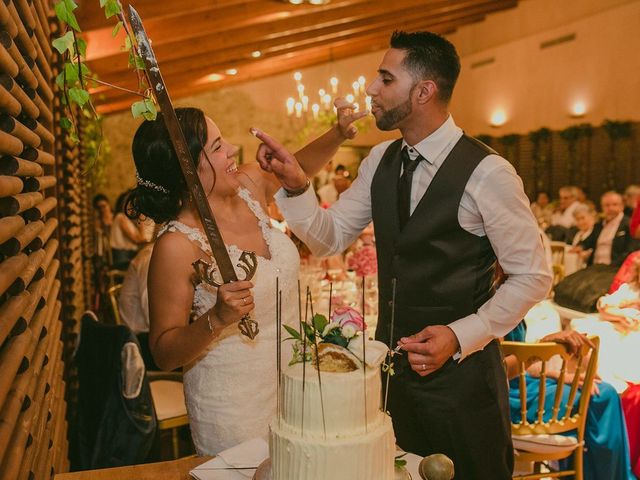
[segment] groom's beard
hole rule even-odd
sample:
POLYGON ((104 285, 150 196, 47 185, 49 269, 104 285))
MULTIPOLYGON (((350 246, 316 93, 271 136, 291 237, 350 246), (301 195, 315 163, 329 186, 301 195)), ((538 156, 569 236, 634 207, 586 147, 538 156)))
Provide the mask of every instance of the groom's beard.
POLYGON ((379 129, 383 131, 388 131, 396 129, 399 122, 400 122, 412 113, 411 99, 409 97, 406 101, 395 107, 389 110, 384 111, 379 117, 376 117, 376 124, 379 129))

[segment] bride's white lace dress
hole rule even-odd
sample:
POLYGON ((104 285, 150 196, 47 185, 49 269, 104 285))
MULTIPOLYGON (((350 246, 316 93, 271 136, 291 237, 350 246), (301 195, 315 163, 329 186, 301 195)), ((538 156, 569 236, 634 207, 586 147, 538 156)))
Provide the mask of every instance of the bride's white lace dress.
MULTIPOLYGON (((282 322, 296 326, 298 315, 298 285, 299 255, 293 243, 284 233, 271 227, 269 219, 258 202, 254 200, 247 189, 240 189, 238 195, 243 198, 256 216, 270 254, 270 258, 258 257, 258 267, 253 279, 255 308, 251 315, 259 324, 260 332, 254 341, 241 334, 236 324, 227 326, 198 359, 184 368, 184 389, 193 441, 199 455, 213 455, 253 437, 267 436, 269 422, 276 414, 276 278, 282 291, 282 322)), ((216 289, 206 284, 196 286, 192 311, 197 316, 201 316, 216 303, 216 289)), ((211 258, 210 247, 203 232, 172 220, 159 232, 181 232, 198 245, 211 258)), ((233 265, 237 264, 242 251, 234 245, 227 246, 233 265)), ((237 267, 238 278, 244 278, 244 272, 237 267)))

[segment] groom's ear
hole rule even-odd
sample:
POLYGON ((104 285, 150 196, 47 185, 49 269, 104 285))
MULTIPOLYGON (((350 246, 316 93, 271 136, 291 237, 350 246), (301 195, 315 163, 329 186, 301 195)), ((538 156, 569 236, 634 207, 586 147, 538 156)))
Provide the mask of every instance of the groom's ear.
POLYGON ((438 88, 436 83, 432 80, 423 80, 418 82, 414 88, 417 103, 421 105, 428 103, 437 97, 438 88))

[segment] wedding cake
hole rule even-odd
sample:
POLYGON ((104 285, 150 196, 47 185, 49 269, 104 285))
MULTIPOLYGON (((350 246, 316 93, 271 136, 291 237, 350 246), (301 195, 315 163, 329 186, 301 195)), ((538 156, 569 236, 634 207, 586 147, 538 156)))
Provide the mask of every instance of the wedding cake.
POLYGON ((336 311, 329 322, 316 323, 312 330, 320 340, 335 340, 338 336, 350 341, 347 348, 331 343, 321 343, 319 349, 308 356, 302 354, 299 346, 294 350, 303 360, 282 369, 281 402, 280 414, 270 425, 271 480, 316 480, 320 479, 341 480, 393 480, 394 474, 395 440, 391 420, 381 409, 381 380, 380 365, 388 349, 381 342, 367 341, 366 348, 357 333, 353 311, 348 312, 347 320, 336 311))

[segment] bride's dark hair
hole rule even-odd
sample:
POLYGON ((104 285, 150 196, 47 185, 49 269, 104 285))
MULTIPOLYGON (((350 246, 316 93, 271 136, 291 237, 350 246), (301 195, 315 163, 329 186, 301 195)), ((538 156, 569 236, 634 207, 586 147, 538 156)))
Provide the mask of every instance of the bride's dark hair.
MULTIPOLYGON (((163 223, 177 217, 187 193, 187 186, 161 113, 159 113, 156 120, 144 121, 138 128, 133 138, 132 153, 139 179, 138 184, 129 194, 125 208, 125 212, 130 218, 149 217, 157 223, 163 223)), ((184 134, 190 154, 197 169, 201 154, 207 139, 207 126, 205 116, 202 110, 190 107, 175 109, 179 124, 184 134)))

